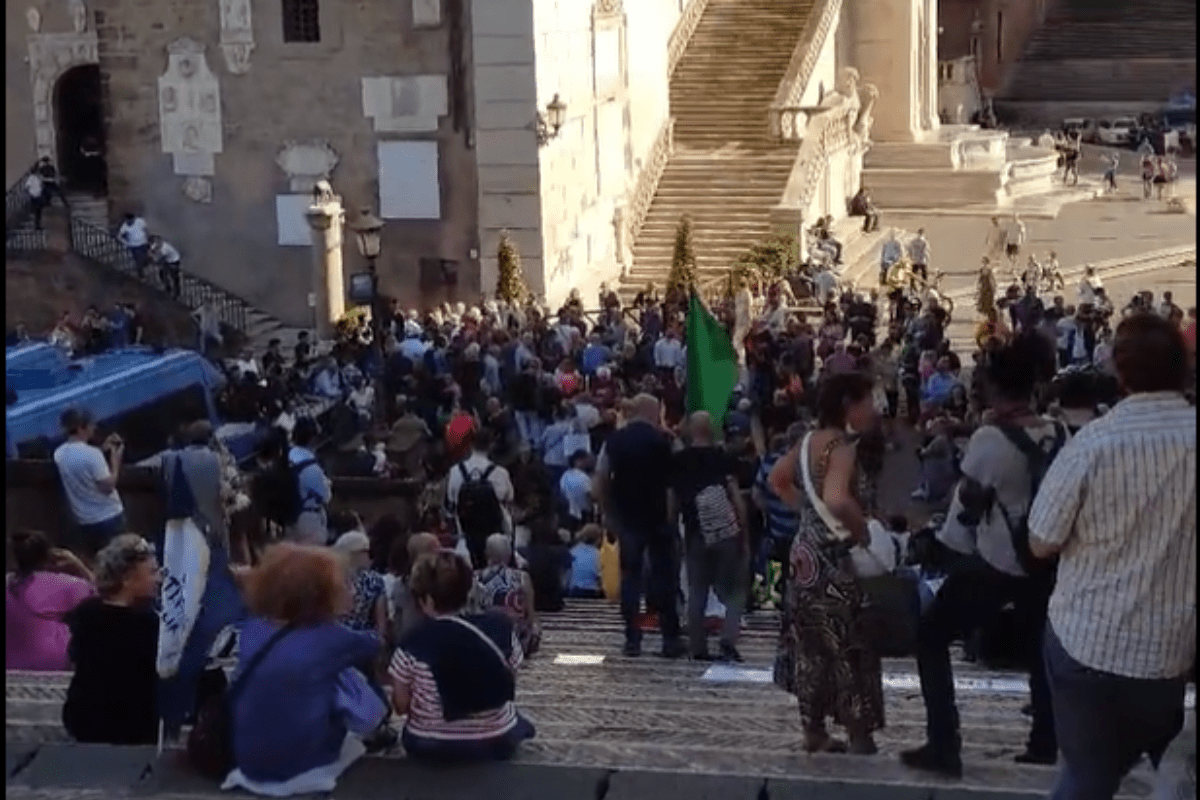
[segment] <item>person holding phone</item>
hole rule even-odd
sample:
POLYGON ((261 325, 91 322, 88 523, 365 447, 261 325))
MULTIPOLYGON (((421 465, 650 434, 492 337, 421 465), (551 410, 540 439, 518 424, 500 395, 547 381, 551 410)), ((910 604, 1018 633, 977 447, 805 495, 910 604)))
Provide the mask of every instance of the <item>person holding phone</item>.
POLYGON ((85 559, 90 559, 118 535, 124 532, 125 522, 124 507, 116 488, 125 446, 123 440, 115 433, 109 436, 99 448, 91 444, 97 426, 88 412, 70 407, 61 414, 60 423, 67 435, 67 440, 55 450, 53 457, 61 479, 68 504, 77 525, 76 534, 78 547, 85 559))

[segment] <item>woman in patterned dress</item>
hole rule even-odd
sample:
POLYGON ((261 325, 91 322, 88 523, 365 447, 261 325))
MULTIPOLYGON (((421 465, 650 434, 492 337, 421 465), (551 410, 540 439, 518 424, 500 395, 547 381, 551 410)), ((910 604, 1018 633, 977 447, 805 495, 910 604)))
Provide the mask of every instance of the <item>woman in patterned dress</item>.
POLYGON ((805 736, 804 749, 809 752, 846 752, 866 755, 876 751, 872 733, 884 727, 881 663, 864 630, 862 610, 866 599, 854 574, 848 554, 851 542, 868 542, 866 521, 873 492, 849 431, 869 432, 877 422, 870 376, 858 372, 830 376, 822 381, 817 400, 818 427, 801 443, 778 461, 768 480, 779 496, 799 510, 800 526, 792 544, 775 675, 777 685, 796 696, 805 736), (802 457, 807 457, 809 474, 827 509, 852 537, 850 542, 840 542, 815 509, 803 487, 802 457), (849 745, 832 737, 825 726, 829 718, 849 733, 849 745))

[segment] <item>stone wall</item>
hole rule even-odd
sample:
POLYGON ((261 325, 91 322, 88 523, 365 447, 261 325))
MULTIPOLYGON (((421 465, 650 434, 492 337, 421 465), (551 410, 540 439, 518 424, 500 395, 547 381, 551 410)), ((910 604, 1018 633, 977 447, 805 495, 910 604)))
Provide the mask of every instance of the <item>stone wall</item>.
MULTIPOLYGON (((44 531, 55 541, 67 541, 72 524, 56 469, 51 461, 11 461, 6 462, 6 530, 34 529, 44 531)), ((414 501, 422 487, 410 481, 335 478, 333 508, 354 510, 368 526, 385 514, 394 515, 406 524, 414 520, 414 501)), ((118 491, 124 504, 128 531, 150 536, 160 529, 165 509, 164 500, 156 473, 145 467, 125 467, 120 473, 118 491)))
MULTIPOLYGON (((461 26, 470 25, 460 0, 445 0, 440 9, 425 0, 355 3, 327 0, 321 3, 319 43, 284 43, 280 4, 231 1, 227 7, 248 8, 253 20, 223 21, 218 0, 162 0, 148 5, 114 0, 88 0, 91 24, 95 25, 106 98, 112 213, 135 209, 182 252, 187 268, 295 325, 309 324, 310 255, 297 209, 312 182, 324 172, 343 199, 351 221, 361 207, 381 213, 379 143, 399 141, 423 142, 436 148, 435 168, 397 160, 391 173, 412 171, 407 193, 433 212, 420 219, 388 219, 379 266, 381 290, 411 303, 422 297, 421 259, 457 261, 461 293, 472 297, 479 287, 472 252, 475 247, 476 185, 465 110, 470 109, 469 36, 453 59, 451 44, 456 12, 461 26), (199 141, 163 141, 173 124, 188 137, 185 107, 165 119, 163 90, 177 84, 185 105, 188 81, 169 66, 168 47, 180 50, 186 36, 200 48, 201 78, 210 73, 220 119, 201 114, 199 141), (281 247, 277 207, 290 204, 292 245, 281 247), (299 144, 284 158, 288 173, 278 161, 289 143, 299 144), (402 76, 427 76, 421 81, 395 81, 402 76)), ((346 275, 362 268, 350 236, 345 244, 346 275)), ((426 270, 426 279, 439 279, 441 270, 426 270)), ((441 295, 427 280, 425 294, 441 295)))
POLYGON ((620 271, 614 222, 617 207, 625 202, 669 113, 667 43, 679 16, 679 0, 643 0, 625 3, 585 0, 534 0, 539 107, 545 107, 556 91, 568 106, 568 120, 560 135, 540 150, 543 231, 547 297, 552 303, 563 299, 573 287, 591 304, 601 282, 617 280, 620 271))
POLYGON ((667 43, 680 14, 680 0, 647 0, 623 4, 609 0, 476 0, 474 25, 479 136, 480 212, 483 285, 494 286, 496 248, 500 234, 507 230, 520 251, 529 287, 555 304, 577 287, 589 301, 602 281, 618 278, 614 214, 635 182, 668 115, 667 43), (556 136, 539 144, 535 122, 557 94, 566 107, 564 124, 556 136))
POLYGON ((1054 5, 1054 0, 938 0, 938 11, 941 30, 938 40, 938 59, 945 61, 975 54, 978 61, 980 86, 985 93, 994 95, 1001 89, 1013 66, 1020 58, 1030 37, 1044 21, 1054 5), (972 39, 978 40, 973 50, 972 39), (1002 17, 1003 29, 999 27, 1002 17))

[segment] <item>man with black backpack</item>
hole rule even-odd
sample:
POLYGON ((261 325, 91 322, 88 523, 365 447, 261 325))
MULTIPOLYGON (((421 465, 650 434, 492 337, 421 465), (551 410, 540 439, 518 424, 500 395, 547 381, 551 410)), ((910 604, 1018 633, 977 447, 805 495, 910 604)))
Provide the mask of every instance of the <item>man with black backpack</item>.
POLYGON ((1033 331, 1019 336, 1011 345, 989 353, 981 365, 993 417, 970 438, 961 465, 962 478, 938 540, 959 555, 919 625, 917 661, 927 719, 927 744, 901 754, 904 765, 951 777, 962 777, 960 729, 949 649, 951 643, 995 622, 1008 606, 1021 621, 1018 647, 1029 666, 1033 723, 1025 752, 1017 756, 1018 763, 1054 764, 1058 750, 1047 678, 1039 657, 1038 644, 1045 626, 1046 610, 1054 579, 1054 563, 1035 559, 1029 548, 1028 513, 1047 468, 1070 437, 1064 424, 1036 414, 1032 401, 1036 385, 1052 376, 1054 354, 1048 342, 1033 331))
POLYGON ((511 535, 511 524, 507 508, 514 499, 514 491, 508 470, 489 459, 490 441, 487 434, 473 426, 465 436, 463 447, 469 450, 467 457, 455 465, 448 474, 446 494, 447 508, 457 522, 459 535, 464 542, 475 567, 481 570, 486 564, 485 544, 488 537, 497 533, 511 535))

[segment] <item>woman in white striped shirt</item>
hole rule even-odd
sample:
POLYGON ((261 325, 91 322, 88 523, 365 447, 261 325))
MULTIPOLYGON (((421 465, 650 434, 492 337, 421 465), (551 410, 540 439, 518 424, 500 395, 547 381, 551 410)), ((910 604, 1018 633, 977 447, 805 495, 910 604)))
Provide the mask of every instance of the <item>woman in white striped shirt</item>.
POLYGON ((524 658, 511 621, 499 614, 462 615, 475 583, 470 565, 453 551, 443 551, 419 558, 413 567, 409 587, 425 618, 402 637, 389 669, 393 691, 393 706, 398 715, 408 715, 401 738, 408 757, 435 762, 462 762, 496 760, 512 757, 519 743, 536 735, 532 724, 515 710, 515 670, 524 658))
POLYGON ((1183 395, 1188 373, 1186 346, 1178 328, 1155 314, 1143 313, 1126 318, 1117 329, 1112 358, 1126 398, 1103 417, 1084 427, 1052 464, 1042 484, 1029 519, 1031 549, 1038 557, 1060 556, 1056 586, 1050 602, 1044 653, 1051 687, 1061 759, 1060 778, 1051 800, 1110 800, 1123 778, 1145 753, 1155 765, 1183 723, 1186 682, 1196 660, 1196 415, 1183 395))

